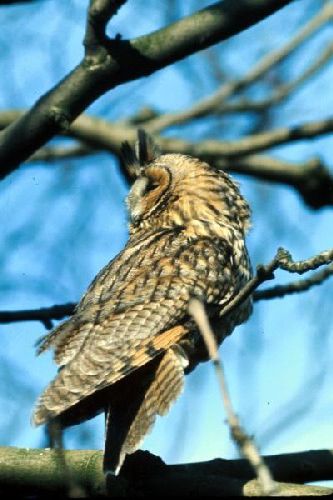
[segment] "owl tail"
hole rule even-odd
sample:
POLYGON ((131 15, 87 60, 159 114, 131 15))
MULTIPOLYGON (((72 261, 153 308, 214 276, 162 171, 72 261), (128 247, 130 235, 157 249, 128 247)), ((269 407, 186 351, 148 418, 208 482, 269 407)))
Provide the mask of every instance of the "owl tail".
POLYGON ((188 360, 182 349, 176 345, 166 351, 150 374, 150 378, 144 390, 138 391, 134 387, 136 394, 130 394, 130 401, 124 397, 117 405, 110 405, 106 413, 106 430, 104 464, 104 473, 118 474, 125 457, 137 450, 140 444, 153 425, 157 415, 163 415, 167 413, 171 405, 181 393, 184 381, 184 368, 188 365, 188 360))

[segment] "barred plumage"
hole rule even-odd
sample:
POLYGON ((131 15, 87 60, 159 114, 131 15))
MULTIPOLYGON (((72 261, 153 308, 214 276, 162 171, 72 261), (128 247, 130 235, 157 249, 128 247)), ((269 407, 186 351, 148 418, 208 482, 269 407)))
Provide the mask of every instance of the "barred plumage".
POLYGON ((251 301, 247 301, 225 318, 219 319, 219 311, 232 299, 251 276, 251 269, 244 239, 249 223, 249 208, 236 185, 227 174, 191 157, 177 154, 159 155, 152 142, 141 131, 136 154, 128 145, 124 145, 124 157, 138 177, 128 196, 130 238, 123 251, 98 274, 77 306, 74 315, 46 336, 39 348, 39 353, 53 346, 55 353, 55 361, 63 368, 40 397, 34 415, 36 425, 55 420, 65 427, 89 418, 102 411, 107 412, 106 425, 105 470, 118 471, 126 455, 135 451, 153 423, 157 414, 164 415, 183 388, 183 374, 193 369, 197 363, 207 359, 207 353, 199 333, 187 312, 190 298, 196 296, 204 302, 219 342, 238 324, 246 320, 251 312, 251 301))

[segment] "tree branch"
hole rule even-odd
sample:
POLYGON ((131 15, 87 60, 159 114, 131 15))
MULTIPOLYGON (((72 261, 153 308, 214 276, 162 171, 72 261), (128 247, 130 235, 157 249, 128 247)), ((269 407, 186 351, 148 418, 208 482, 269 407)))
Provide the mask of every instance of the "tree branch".
MULTIPOLYGON (((300 193, 306 203, 312 208, 316 209, 328 205, 333 205, 333 178, 328 168, 319 159, 313 159, 298 165, 266 156, 253 154, 254 152, 264 150, 274 146, 306 138, 311 138, 333 132, 333 119, 313 122, 294 127, 279 129, 246 137, 240 140, 227 142, 208 140, 195 143, 175 138, 155 137, 164 153, 177 153, 195 156, 210 163, 216 167, 269 181, 290 185, 300 193)), ((67 134, 85 144, 57 152, 54 148, 39 151, 30 159, 51 158, 59 158, 74 157, 79 154, 88 154, 97 150, 105 150, 117 155, 120 153, 121 144, 125 141, 134 142, 138 130, 131 123, 112 122, 82 114, 70 127, 67 134)), ((13 110, 0 112, 0 128, 4 127, 22 115, 22 111, 13 110)))
POLYGON ((67 131, 73 120, 101 95, 118 85, 150 74, 187 56, 236 34, 288 4, 292 0, 262 0, 254 2, 250 0, 227 0, 217 3, 181 20, 153 33, 131 40, 108 39, 104 36, 98 38, 104 43, 95 58, 88 50, 83 60, 74 70, 57 85, 40 99, 36 103, 29 111, 0 133, 0 164, 4 166, 1 175, 3 177, 8 174, 35 151, 58 133, 67 131))
MULTIPOLYGON (((255 301, 279 297, 290 294, 306 291, 311 287, 319 284, 333 274, 333 265, 329 265, 333 259, 333 250, 325 251, 309 259, 295 263, 292 259, 289 253, 285 250, 279 249, 278 253, 270 263, 266 266, 262 265, 257 266, 257 272, 253 279, 249 281, 239 294, 223 311, 223 315, 227 314, 231 310, 252 294, 255 301), (301 280, 260 291, 255 291, 262 283, 268 280, 274 279, 274 271, 279 268, 292 272, 301 274, 308 271, 316 269, 323 265, 328 265, 328 267, 305 280, 301 280)), ((46 308, 27 310, 5 311, 0 311, 0 323, 9 323, 23 321, 40 321, 48 328, 52 320, 59 320, 74 313, 76 303, 66 303, 68 304, 56 305, 46 308)))
POLYGON ((35 309, 27 310, 5 311, 0 311, 0 323, 4 324, 8 323, 24 321, 41 321, 48 330, 52 324, 52 320, 60 320, 67 316, 72 315, 74 311, 76 304, 72 303, 66 303, 68 304, 56 305, 46 308, 35 309))
POLYGON ((331 264, 333 259, 333 249, 321 252, 313 257, 302 261, 294 261, 289 252, 282 248, 279 248, 277 253, 270 263, 266 265, 261 265, 257 266, 256 274, 241 290, 236 297, 227 304, 220 312, 220 318, 223 318, 243 302, 265 281, 274 279, 274 272, 278 269, 282 269, 292 273, 302 274, 308 271, 317 269, 323 265, 331 264))
POLYGON ((147 130, 151 133, 155 133, 173 125, 177 125, 196 119, 203 117, 211 113, 216 109, 220 109, 226 101, 240 91, 254 83, 272 68, 293 53, 304 41, 313 36, 316 31, 326 23, 332 20, 333 16, 333 6, 327 3, 314 18, 309 21, 296 35, 281 48, 265 56, 241 79, 224 84, 212 95, 195 104, 194 106, 181 112, 166 114, 150 121, 146 126, 147 130))
POLYGON ((273 287, 262 290, 258 290, 254 292, 253 296, 253 300, 256 301, 265 300, 275 298, 281 298, 287 295, 298 293, 305 291, 307 291, 314 286, 321 284, 328 278, 333 275, 333 266, 329 265, 328 267, 318 272, 313 274, 310 278, 302 280, 298 280, 284 285, 277 285, 273 287))
POLYGON ((264 99, 255 101, 240 97, 236 102, 227 103, 223 102, 212 108, 209 114, 216 115, 222 115, 234 113, 249 112, 262 112, 288 98, 294 91, 299 90, 302 85, 303 85, 318 72, 325 69, 327 63, 332 59, 333 53, 333 44, 329 44, 314 62, 307 67, 300 75, 290 82, 282 84, 274 91, 272 95, 264 99))
MULTIPOLYGON (((218 459, 207 462, 175 465, 165 465, 161 459, 148 453, 139 451, 127 457, 120 475, 110 479, 110 497, 129 496, 227 496, 251 496, 261 494, 253 473, 246 460, 228 460, 218 459)), ((63 494, 67 485, 57 461, 56 450, 44 449, 25 449, 6 447, 0 449, 0 458, 2 466, 0 470, 0 491, 4 493, 31 495, 54 494, 63 494)), ((329 488, 291 483, 332 479, 333 455, 331 450, 318 450, 291 454, 270 456, 264 457, 277 479, 278 494, 282 496, 321 495, 332 494, 333 489, 329 488)), ((102 470, 103 451, 69 450, 64 452, 68 469, 73 479, 88 496, 105 495, 104 478, 102 470)))
POLYGON ((257 478, 259 489, 259 495, 269 496, 277 493, 277 486, 271 475, 271 473, 265 462, 261 456, 255 443, 249 436, 241 425, 232 405, 225 377, 224 370, 219 354, 218 347, 214 334, 210 326, 208 318, 203 304, 198 299, 194 298, 190 301, 189 308, 189 312, 196 324, 204 340, 210 359, 213 363, 220 388, 222 398, 229 428, 233 440, 237 446, 240 453, 249 463, 253 469, 257 478))
POLYGON ((218 160, 213 164, 218 168, 260 179, 270 182, 285 184, 295 189, 300 195, 305 203, 313 209, 317 209, 327 206, 333 206, 333 175, 327 166, 318 158, 313 158, 303 163, 297 164, 275 158, 265 155, 250 155, 232 159, 224 159, 218 160))

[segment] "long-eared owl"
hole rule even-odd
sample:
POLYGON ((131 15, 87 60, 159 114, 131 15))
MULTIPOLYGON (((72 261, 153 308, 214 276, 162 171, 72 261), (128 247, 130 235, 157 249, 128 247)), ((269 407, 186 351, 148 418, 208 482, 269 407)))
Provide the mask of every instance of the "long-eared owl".
POLYGON ((123 162, 137 177, 127 198, 129 213, 129 239, 124 249, 99 272, 78 304, 73 315, 45 337, 39 347, 39 353, 53 346, 55 361, 61 368, 55 378, 40 396, 34 415, 35 425, 55 421, 62 427, 79 423, 104 411, 106 415, 106 426, 104 468, 106 472, 117 473, 126 455, 135 451, 153 424, 156 416, 165 414, 182 391, 184 375, 208 357, 202 338, 188 312, 189 301, 195 296, 204 303, 219 343, 251 314, 250 298, 224 318, 219 318, 220 311, 240 290, 251 276, 251 268, 244 239, 249 225, 249 207, 233 180, 225 173, 193 157, 177 154, 159 154, 151 139, 140 130, 135 150, 126 143, 123 148, 123 162))

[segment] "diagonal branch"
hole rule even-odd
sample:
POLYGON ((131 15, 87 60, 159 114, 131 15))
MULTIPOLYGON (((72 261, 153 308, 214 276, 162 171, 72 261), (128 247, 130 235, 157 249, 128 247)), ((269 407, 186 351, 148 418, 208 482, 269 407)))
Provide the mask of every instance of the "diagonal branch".
MULTIPOLYGON (((1 177, 6 175, 58 133, 67 131, 73 120, 101 95, 120 84, 148 75, 187 56, 234 35, 268 16, 289 3, 292 0, 262 0, 255 2, 248 0, 227 0, 217 3, 151 34, 131 40, 107 39, 103 36, 98 38, 104 44, 98 52, 98 57, 92 57, 89 49, 80 64, 57 85, 40 99, 36 103, 29 111, 0 133, 0 164, 4 166, 1 177)), ((88 34, 88 49, 91 45, 91 38, 88 34)), ((123 2, 116 2, 117 6, 123 2)))
POLYGON ((256 474, 258 480, 260 495, 265 495, 269 496, 277 493, 276 488, 277 486, 271 475, 270 471, 260 454, 255 443, 245 431, 241 425, 232 405, 225 377, 223 365, 219 356, 218 347, 214 334, 212 330, 203 304, 197 299, 193 298, 190 302, 189 307, 189 312, 197 325, 206 345, 210 360, 213 362, 219 384, 223 402, 231 435, 240 452, 244 458, 246 458, 256 474))
POLYGON ((192 107, 181 112, 166 114, 150 121, 146 127, 149 132, 153 133, 174 125, 178 125, 193 119, 197 119, 206 115, 221 107, 223 103, 240 91, 254 83, 272 68, 294 52, 302 43, 313 35, 320 28, 333 19, 333 6, 328 3, 320 10, 319 14, 312 19, 289 41, 281 48, 265 56, 241 79, 234 81, 228 82, 220 87, 214 94, 203 100, 197 103, 192 107))
POLYGON ((276 105, 282 101, 287 99, 293 92, 300 89, 310 79, 317 73, 327 67, 326 65, 330 62, 333 56, 333 44, 328 44, 324 49, 317 59, 313 62, 299 75, 293 80, 287 83, 282 84, 275 90, 271 96, 258 100, 250 100, 241 97, 237 101, 229 103, 222 102, 213 108, 210 112, 210 114, 223 115, 232 113, 249 112, 262 112, 271 107, 276 105))
POLYGON ((313 257, 302 261, 294 261, 288 251, 282 248, 279 248, 277 253, 270 263, 266 265, 261 265, 257 266, 256 274, 241 290, 236 297, 225 306, 220 313, 220 318, 224 317, 228 314, 249 297, 263 282, 274 279, 274 272, 278 269, 282 269, 292 273, 302 274, 308 271, 317 269, 323 265, 331 264, 333 260, 333 249, 321 252, 313 257))

